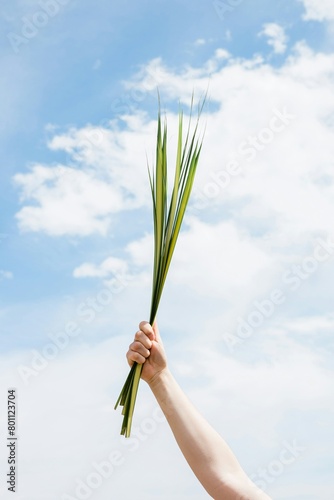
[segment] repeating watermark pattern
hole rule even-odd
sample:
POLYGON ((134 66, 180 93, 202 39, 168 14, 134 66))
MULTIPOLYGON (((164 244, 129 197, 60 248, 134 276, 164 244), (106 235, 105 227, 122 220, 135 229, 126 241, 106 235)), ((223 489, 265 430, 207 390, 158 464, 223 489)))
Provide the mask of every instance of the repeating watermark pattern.
POLYGON ((115 273, 115 277, 103 288, 97 293, 95 297, 88 297, 83 301, 78 304, 75 310, 75 317, 66 323, 61 331, 48 334, 49 342, 43 346, 40 351, 35 349, 31 350, 32 357, 29 365, 25 365, 21 364, 17 366, 18 373, 25 385, 28 385, 29 381, 37 376, 48 367, 49 362, 53 360, 70 345, 72 339, 79 336, 84 331, 80 323, 82 322, 86 325, 90 325, 113 301, 115 295, 123 291, 133 279, 133 276, 126 274, 126 275, 115 273))
POLYGON ((212 4, 218 16, 221 20, 225 20, 228 15, 235 10, 235 8, 242 4, 245 0, 229 0, 225 1, 215 0, 212 3, 212 4))
POLYGON ((19 33, 11 32, 7 32, 7 38, 14 52, 19 53, 22 46, 26 46, 30 41, 32 39, 36 37, 41 29, 45 28, 49 23, 51 19, 58 15, 62 7, 68 4, 70 0, 40 0, 39 3, 40 9, 35 12, 31 15, 22 17, 21 20, 22 21, 21 28, 19 33))
POLYGON ((283 446, 277 457, 268 463, 267 466, 258 468, 256 472, 250 475, 251 480, 262 490, 266 491, 271 484, 279 477, 283 474, 287 467, 296 462, 307 449, 305 446, 300 446, 295 439, 290 443, 284 440, 283 446))
POLYGON ((240 143, 236 150, 229 155, 231 159, 227 163, 224 168, 218 171, 210 172, 211 181, 206 183, 201 189, 198 188, 194 189, 196 200, 191 207, 196 210, 200 210, 205 208, 210 204, 211 200, 215 198, 231 183, 232 179, 244 173, 241 163, 244 159, 247 163, 251 163, 257 158, 258 154, 264 151, 274 140, 277 134, 281 134, 291 123, 297 116, 288 111, 286 107, 281 110, 274 108, 272 114, 267 126, 262 128, 256 135, 250 135, 240 143))
POLYGON ((237 347, 243 344, 246 340, 252 336, 257 329, 263 325, 266 320, 272 317, 277 310, 286 300, 289 292, 294 292, 299 289, 303 282, 307 281, 318 269, 321 264, 326 262, 332 258, 334 254, 334 239, 329 234, 326 239, 322 238, 318 238, 312 254, 304 257, 299 264, 294 264, 281 275, 281 281, 286 287, 285 291, 281 288, 274 288, 266 298, 254 301, 254 307, 246 317, 238 317, 236 331, 233 333, 224 332, 223 339, 229 351, 234 352, 237 347))
POLYGON ((139 449, 142 443, 146 441, 156 432, 160 425, 167 420, 158 406, 153 409, 150 417, 145 417, 139 426, 134 426, 131 432, 131 437, 125 439, 121 436, 118 448, 113 450, 101 461, 91 463, 91 470, 85 478, 76 478, 75 483, 74 490, 71 494, 65 493, 61 496, 61 500, 86 500, 90 498, 98 488, 108 480, 119 468, 125 464, 131 455, 139 449))

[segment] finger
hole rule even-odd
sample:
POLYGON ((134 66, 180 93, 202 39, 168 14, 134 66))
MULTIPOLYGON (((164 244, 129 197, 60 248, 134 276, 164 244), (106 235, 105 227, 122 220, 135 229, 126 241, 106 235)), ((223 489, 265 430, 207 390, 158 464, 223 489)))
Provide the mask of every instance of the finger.
POLYGON ((146 358, 150 355, 150 352, 141 342, 135 341, 131 344, 130 343, 129 349, 132 351, 137 352, 146 358))
POLYGON ((131 349, 126 353, 127 360, 130 366, 131 366, 136 362, 139 364, 141 364, 145 363, 146 359, 146 358, 139 353, 131 350, 131 349))
POLYGON ((135 337, 135 341, 137 341, 141 343, 145 348, 150 349, 152 346, 152 342, 148 337, 143 331, 140 330, 136 332, 135 337))
POLYGON ((132 355, 130 349, 126 354, 127 361, 130 366, 132 366, 134 364, 134 360, 132 359, 132 355))
POLYGON ((152 326, 146 321, 141 321, 139 325, 139 329, 144 332, 147 337, 151 340, 155 340, 155 335, 152 326))
POLYGON ((160 334, 158 326, 157 321, 155 320, 152 328, 154 332, 155 338, 156 341, 162 345, 163 345, 163 343, 160 334))

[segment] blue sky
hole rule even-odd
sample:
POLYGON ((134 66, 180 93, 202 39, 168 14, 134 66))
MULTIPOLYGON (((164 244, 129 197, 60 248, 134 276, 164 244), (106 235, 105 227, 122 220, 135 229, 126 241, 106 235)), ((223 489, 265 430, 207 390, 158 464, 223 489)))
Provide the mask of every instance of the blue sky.
MULTIPOLYGON (((140 484, 139 499, 206 499, 206 495, 187 469, 166 424, 157 420, 154 400, 142 383, 137 410, 137 424, 144 434, 127 447, 119 437, 121 416, 112 409, 127 372, 124 355, 139 322, 148 317, 152 268, 152 212, 145 160, 154 154, 158 86, 170 128, 170 153, 173 157, 178 102, 187 110, 193 90, 197 99, 209 88, 209 98, 203 116, 207 128, 202 156, 193 193, 159 311, 159 322, 173 372, 194 402, 231 445, 248 473, 261 482, 260 469, 268 471, 263 486, 276 500, 332 500, 334 485, 330 470, 333 459, 333 443, 328 434, 333 413, 333 334, 334 230, 333 122, 334 12, 331 0, 192 2, 97 2, 16 0, 1 7, 1 114, 0 139, 2 162, 0 244, 1 387, 17 387, 20 404, 20 500, 67 500, 75 497, 76 481, 87 481, 93 464, 105 459, 112 450, 121 450, 125 462, 91 494, 91 498, 131 498, 140 484), (138 461, 150 463, 152 480, 148 483, 136 466, 138 461), (287 466, 278 458, 298 442, 296 455, 287 466), (129 476, 136 478, 126 491, 120 489, 129 476), (154 422, 154 433, 145 433, 147 419, 154 422), (45 475, 36 488, 36 478, 42 467, 45 475), (42 424, 37 409, 43 398, 42 424)), ((5 466, 1 461, 0 491, 6 499, 5 466)), ((5 426, 5 405, 1 402, 0 425, 5 426)))
MULTIPOLYGON (((53 162, 67 160, 66 155, 48 150, 46 124, 53 124, 60 130, 72 125, 79 127, 88 123, 99 124, 118 117, 121 112, 132 110, 138 111, 148 109, 154 114, 156 103, 154 91, 136 103, 122 87, 122 81, 129 78, 142 65, 153 58, 162 57, 165 63, 177 67, 189 64, 200 66, 212 53, 216 47, 225 46, 235 57, 249 57, 258 51, 267 56, 270 51, 265 38, 257 36, 263 23, 275 20, 288 29, 290 46, 296 41, 308 37, 312 40, 312 47, 329 49, 330 45, 323 25, 313 21, 306 23, 301 20, 303 6, 296 2, 287 7, 285 2, 270 3, 260 2, 250 4, 244 1, 238 10, 227 11, 225 20, 218 16, 219 5, 178 2, 173 9, 170 3, 130 3, 126 9, 123 3, 111 7, 107 1, 79 8, 74 1, 62 6, 53 18, 49 16, 45 27, 36 28, 36 34, 27 43, 11 41, 11 34, 21 35, 23 27, 41 10, 37 2, 18 2, 3 7, 2 20, 4 35, 1 52, 8 69, 3 76, 2 90, 5 96, 2 134, 3 162, 6 174, 1 185, 1 199, 5 202, 3 232, 10 235, 4 246, 6 263, 20 270, 16 275, 13 292, 7 289, 3 300, 30 299, 33 293, 45 295, 52 291, 48 285, 52 268, 47 270, 48 278, 44 287, 41 280, 30 279, 36 274, 35 260, 38 270, 41 265, 40 254, 51 253, 52 248, 65 253, 64 265, 70 267, 71 246, 68 241, 52 241, 46 239, 44 251, 40 236, 37 242, 30 233, 27 238, 17 231, 14 217, 17 210, 19 194, 12 181, 13 173, 24 170, 33 162, 53 162), (204 45, 194 46, 194 42, 201 39, 210 41, 204 45), (233 36, 226 35, 233 30, 233 36)), ((60 277, 57 271, 52 274, 53 289, 64 284, 64 275, 60 277)), ((282 55, 272 57, 273 66, 282 64, 282 55)), ((84 239, 83 248, 97 243, 84 239)), ((81 248, 82 242, 76 242, 81 248)))

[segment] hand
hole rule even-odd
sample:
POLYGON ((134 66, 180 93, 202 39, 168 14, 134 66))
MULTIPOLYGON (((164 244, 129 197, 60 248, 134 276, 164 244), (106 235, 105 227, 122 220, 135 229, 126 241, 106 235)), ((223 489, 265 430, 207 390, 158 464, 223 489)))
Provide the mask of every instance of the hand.
POLYGON ((153 327, 146 321, 142 321, 139 325, 139 329, 136 333, 134 342, 130 344, 129 349, 126 355, 129 364, 131 367, 135 361, 139 364, 143 364, 141 375, 142 379, 149 383, 160 373, 167 368, 167 360, 162 341, 159 332, 158 326, 156 321, 154 322, 153 327))

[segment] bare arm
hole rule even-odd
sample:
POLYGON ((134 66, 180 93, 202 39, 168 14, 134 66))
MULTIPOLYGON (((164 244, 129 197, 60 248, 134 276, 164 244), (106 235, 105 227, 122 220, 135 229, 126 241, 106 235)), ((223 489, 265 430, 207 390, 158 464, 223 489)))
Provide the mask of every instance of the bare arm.
POLYGON ((143 363, 142 377, 149 385, 167 419, 171 429, 180 448, 190 467, 210 496, 216 500, 271 500, 266 494, 252 483, 241 467, 230 448, 223 439, 198 412, 177 383, 168 368, 166 357, 156 322, 153 329, 146 321, 139 324, 140 329, 135 336, 135 340, 130 346, 127 356, 130 365, 134 362, 143 363))

